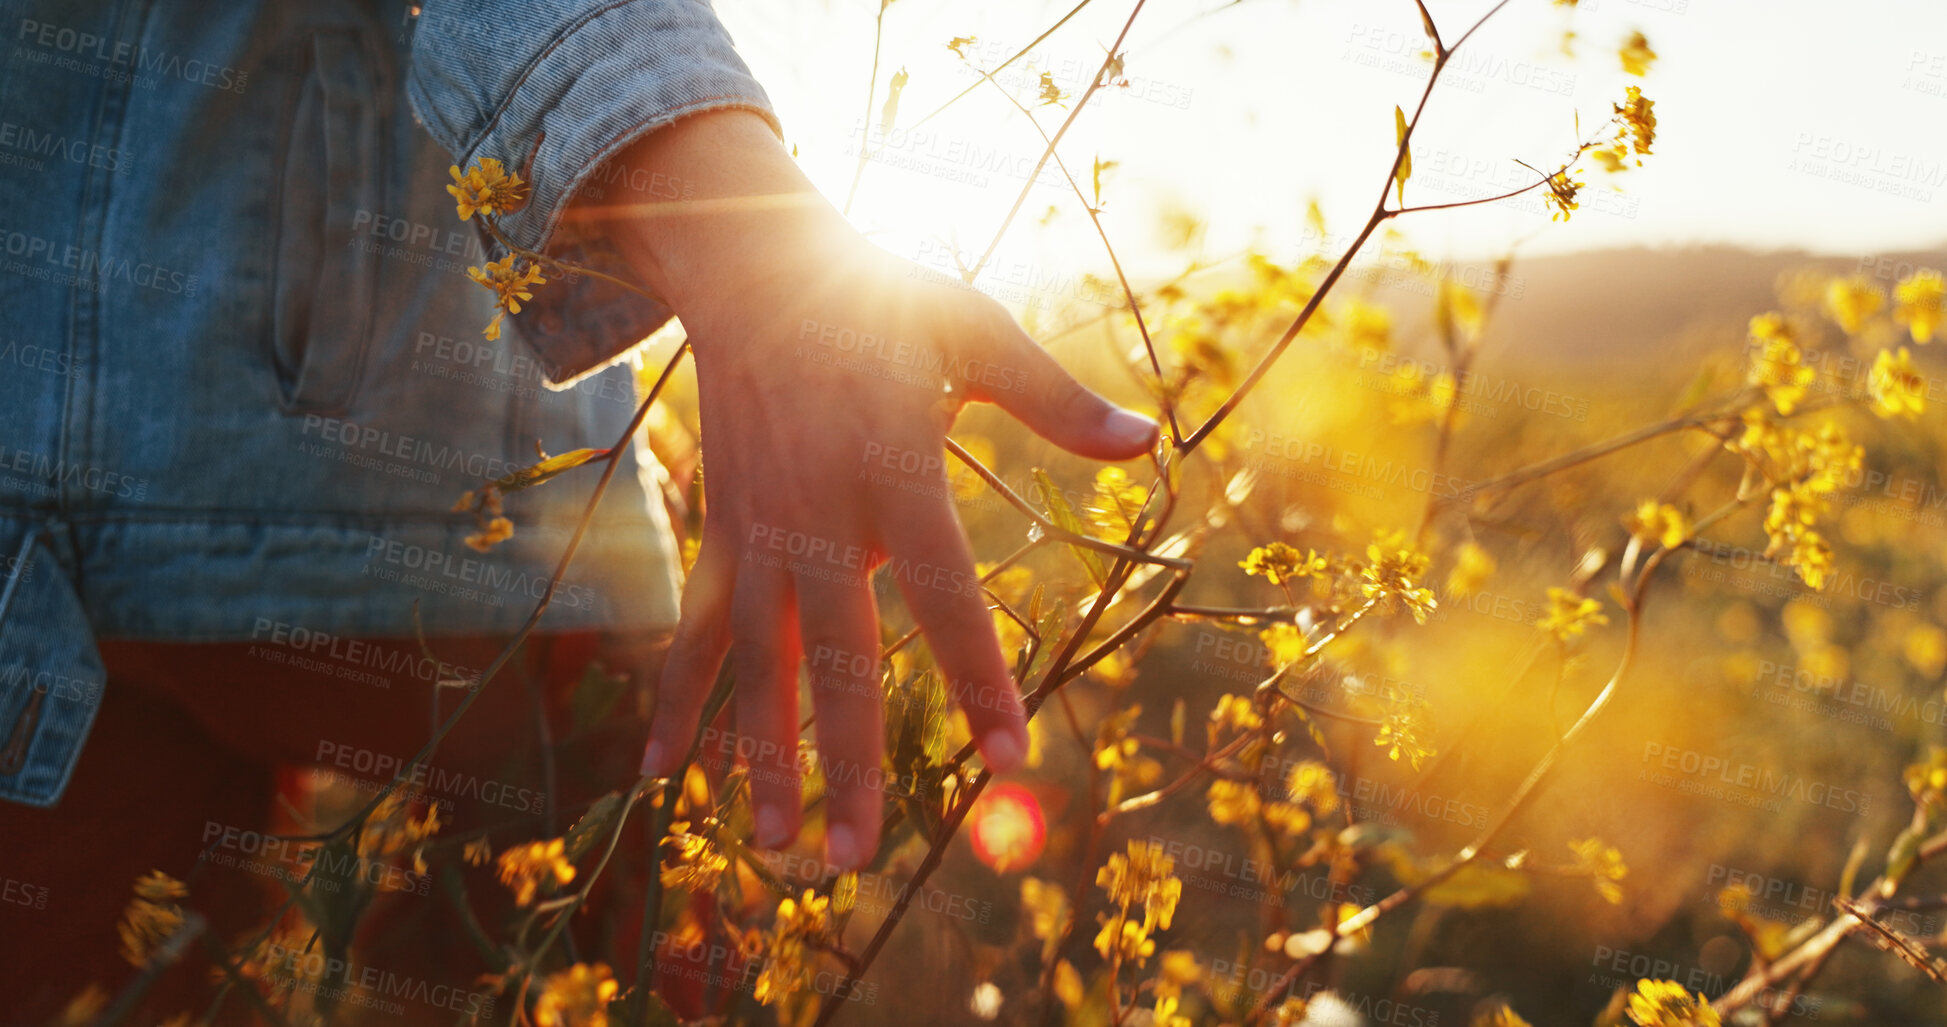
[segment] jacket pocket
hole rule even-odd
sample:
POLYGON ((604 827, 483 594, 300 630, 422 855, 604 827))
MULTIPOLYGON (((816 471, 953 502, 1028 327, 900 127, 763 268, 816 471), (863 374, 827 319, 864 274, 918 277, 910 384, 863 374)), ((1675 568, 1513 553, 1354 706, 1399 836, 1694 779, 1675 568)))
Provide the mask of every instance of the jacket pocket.
POLYGON ((383 180, 375 60, 359 32, 327 28, 313 33, 294 56, 300 67, 281 172, 271 346, 282 406, 289 413, 329 414, 345 412, 356 395, 371 336, 381 238, 357 234, 379 216, 383 180))

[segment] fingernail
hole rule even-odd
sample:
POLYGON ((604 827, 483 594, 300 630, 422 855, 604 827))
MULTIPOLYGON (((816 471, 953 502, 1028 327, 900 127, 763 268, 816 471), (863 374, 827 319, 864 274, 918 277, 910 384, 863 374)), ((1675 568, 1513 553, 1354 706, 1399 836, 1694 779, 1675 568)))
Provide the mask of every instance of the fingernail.
POLYGON ((981 750, 989 769, 997 773, 1009 773, 1021 766, 1025 754, 1025 746, 1014 728, 1006 727, 994 729, 983 737, 981 750))
POLYGON ((1104 421, 1104 430, 1120 443, 1132 447, 1140 445, 1146 448, 1154 443, 1159 431, 1159 424, 1148 417, 1126 409, 1115 408, 1104 421))
POLYGON ((826 834, 826 857, 828 862, 841 870, 855 870, 862 859, 856 834, 850 826, 842 824, 829 825, 826 834))
POLYGON ((755 812, 755 842, 759 847, 767 849, 778 849, 789 842, 791 834, 785 820, 783 812, 774 806, 762 806, 755 812))
POLYGON ((647 746, 641 764, 640 771, 641 775, 654 777, 662 775, 664 748, 660 741, 652 739, 647 746))

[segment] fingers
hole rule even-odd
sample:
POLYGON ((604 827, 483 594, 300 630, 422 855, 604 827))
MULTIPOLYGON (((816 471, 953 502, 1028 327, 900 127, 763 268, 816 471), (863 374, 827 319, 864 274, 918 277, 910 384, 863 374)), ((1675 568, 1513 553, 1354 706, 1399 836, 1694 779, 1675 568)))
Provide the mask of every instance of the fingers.
POLYGON ((973 300, 975 330, 978 334, 979 358, 963 360, 964 380, 974 398, 996 403, 1043 438, 1081 456, 1102 460, 1127 460, 1143 455, 1156 444, 1159 429, 1155 420, 1117 406, 1086 388, 1070 375, 996 303, 984 297, 973 300))
POLYGON ((911 502, 891 502, 881 509, 879 528, 890 556, 884 571, 896 581, 926 639, 954 697, 963 710, 988 767, 1002 773, 1016 769, 1026 755, 1028 740, 1021 699, 1000 647, 998 635, 980 587, 968 541, 949 503, 916 499, 911 502))
POLYGON ((816 715, 818 747, 826 783, 826 860, 842 869, 858 869, 877 851, 882 809, 883 708, 877 607, 869 587, 799 578, 796 585, 800 623, 816 715))
POLYGON ((799 655, 791 575, 785 570, 746 560, 739 570, 731 611, 732 640, 729 656, 734 677, 738 736, 735 749, 746 758, 755 825, 754 841, 763 848, 780 848, 797 835, 801 818, 801 783, 797 760, 798 718, 797 670, 799 655))
POLYGON ((657 689, 657 702, 641 769, 643 775, 659 777, 671 775, 687 755, 696 736, 701 710, 714 684, 730 640, 729 619, 738 561, 735 545, 719 535, 706 531, 682 598, 681 618, 670 645, 657 689))

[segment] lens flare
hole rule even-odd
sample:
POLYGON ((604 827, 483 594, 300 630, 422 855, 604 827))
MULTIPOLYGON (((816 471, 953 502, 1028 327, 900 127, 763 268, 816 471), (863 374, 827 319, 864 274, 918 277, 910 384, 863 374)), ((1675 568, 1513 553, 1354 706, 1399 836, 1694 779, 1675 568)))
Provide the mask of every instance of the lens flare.
POLYGON ((976 857, 997 872, 1015 870, 1031 864, 1042 852, 1046 839, 1046 823, 1040 804, 1032 792, 1020 785, 1004 784, 990 789, 976 803, 971 815, 971 840, 976 857))

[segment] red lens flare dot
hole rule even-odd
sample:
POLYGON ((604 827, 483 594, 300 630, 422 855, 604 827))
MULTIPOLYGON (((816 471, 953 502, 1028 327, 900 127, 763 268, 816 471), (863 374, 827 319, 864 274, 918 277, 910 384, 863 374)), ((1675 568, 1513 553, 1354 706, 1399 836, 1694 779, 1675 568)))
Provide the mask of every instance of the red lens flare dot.
POLYGON ((1046 822, 1040 803, 1029 789, 1017 784, 1001 784, 987 790, 971 810, 971 843, 977 858, 997 872, 1016 870, 1032 863, 1042 853, 1046 840, 1046 822))

